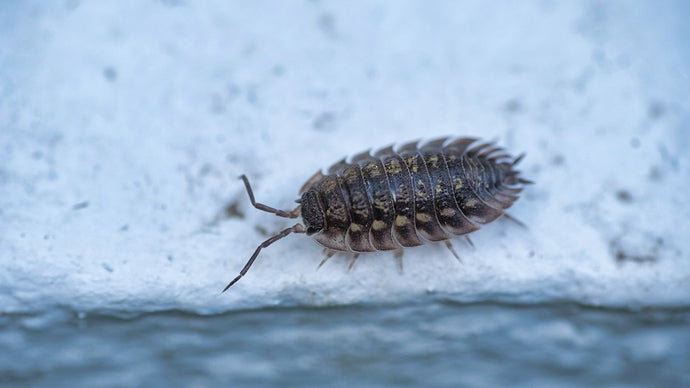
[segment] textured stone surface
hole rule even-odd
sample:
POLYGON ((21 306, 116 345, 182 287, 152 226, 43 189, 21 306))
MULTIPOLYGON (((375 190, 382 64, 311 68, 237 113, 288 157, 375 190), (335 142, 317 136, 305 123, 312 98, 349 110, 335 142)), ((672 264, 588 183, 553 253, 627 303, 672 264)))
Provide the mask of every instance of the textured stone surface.
POLYGON ((665 4, 520 2, 494 6, 492 2, 414 2, 400 7, 388 2, 229 2, 56 2, 51 5, 36 1, 0 4, 0 313, 37 312, 58 305, 78 311, 152 311, 174 309, 209 312, 285 304, 324 305, 412 300, 427 292, 458 301, 567 301, 596 306, 687 306, 690 296, 690 160, 690 95, 688 34, 683 2, 665 4), (508 221, 493 223, 473 235, 476 250, 458 240, 455 245, 465 264, 460 265, 441 244, 406 250, 404 274, 399 274, 392 254, 363 255, 349 273, 347 257, 336 256, 317 272, 322 250, 306 236, 291 236, 264 251, 248 275, 225 295, 218 292, 239 271, 259 241, 291 224, 251 208, 238 175, 249 175, 259 202, 290 209, 300 187, 316 170, 367 148, 448 134, 496 139, 513 153, 528 152, 521 168, 534 182, 510 213, 530 226, 525 230, 508 221))

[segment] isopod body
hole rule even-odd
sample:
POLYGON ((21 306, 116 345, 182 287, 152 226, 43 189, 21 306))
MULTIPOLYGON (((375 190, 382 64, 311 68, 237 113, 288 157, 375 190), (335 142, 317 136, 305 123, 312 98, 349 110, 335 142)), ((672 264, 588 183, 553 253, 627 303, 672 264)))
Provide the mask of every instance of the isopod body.
POLYGON ((467 235, 499 217, 517 200, 524 185, 532 182, 521 177, 515 166, 523 156, 514 158, 503 149, 491 143, 484 143, 475 138, 443 138, 430 141, 420 146, 418 142, 407 143, 394 149, 392 145, 372 153, 367 151, 333 164, 326 173, 318 172, 300 189, 299 207, 291 211, 282 211, 256 202, 247 178, 242 176, 251 201, 256 208, 289 218, 301 217, 303 222, 286 229, 259 245, 239 275, 227 285, 224 291, 240 279, 247 271, 262 249, 291 233, 306 233, 330 251, 365 252, 395 250, 422 245, 426 242, 445 241, 453 253, 449 240, 455 236, 467 235))

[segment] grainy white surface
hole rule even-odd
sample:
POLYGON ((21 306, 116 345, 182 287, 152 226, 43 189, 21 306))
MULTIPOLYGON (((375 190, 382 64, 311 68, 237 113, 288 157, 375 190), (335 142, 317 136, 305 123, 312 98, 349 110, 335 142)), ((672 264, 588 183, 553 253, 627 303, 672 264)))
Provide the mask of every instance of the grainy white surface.
POLYGON ((687 306, 690 299, 690 133, 690 55, 685 3, 576 2, 568 4, 544 2, 414 2, 395 7, 392 2, 127 2, 69 1, 50 4, 34 2, 0 4, 0 313, 36 312, 58 305, 78 311, 150 311, 181 309, 205 313, 283 304, 328 305, 412 300, 427 292, 458 301, 565 301, 598 306, 687 306), (259 202, 290 209, 303 182, 315 171, 346 155, 392 143, 447 135, 466 135, 497 140, 514 153, 528 152, 521 168, 535 182, 510 212, 530 226, 525 230, 508 221, 495 222, 472 236, 477 249, 455 242, 465 264, 459 265, 441 244, 406 250, 404 274, 399 274, 392 253, 364 255, 348 273, 349 257, 335 257, 317 272, 322 250, 306 236, 294 235, 265 250, 247 276, 223 296, 218 291, 235 276, 258 243, 290 222, 251 209, 238 175, 249 175, 259 202), (225 217, 225 208, 235 201, 244 217, 225 217))

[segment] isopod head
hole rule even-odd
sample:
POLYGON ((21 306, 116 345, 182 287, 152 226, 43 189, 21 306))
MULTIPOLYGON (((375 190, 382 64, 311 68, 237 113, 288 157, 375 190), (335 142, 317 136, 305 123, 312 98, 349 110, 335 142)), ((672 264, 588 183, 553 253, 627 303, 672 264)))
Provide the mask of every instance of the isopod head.
POLYGON ((306 230, 306 235, 312 235, 317 233, 324 229, 325 225, 325 213, 317 192, 313 190, 307 190, 302 196, 300 201, 301 205, 301 214, 306 230))

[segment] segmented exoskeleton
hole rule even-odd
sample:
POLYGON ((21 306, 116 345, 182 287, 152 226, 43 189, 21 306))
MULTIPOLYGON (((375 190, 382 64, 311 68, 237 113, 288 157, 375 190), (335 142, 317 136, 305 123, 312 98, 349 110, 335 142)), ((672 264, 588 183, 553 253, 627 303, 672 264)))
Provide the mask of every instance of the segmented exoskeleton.
POLYGON ((372 154, 368 151, 353 156, 349 161, 343 159, 331 166, 325 175, 320 170, 301 188, 298 208, 291 211, 278 210, 255 201, 247 176, 241 175, 253 207, 287 218, 296 218, 301 215, 304 225, 299 223, 278 233, 259 245, 238 276, 225 287, 224 291, 244 276, 262 249, 292 233, 305 233, 329 250, 327 259, 337 251, 361 253, 388 250, 401 252, 403 248, 422 245, 427 241, 444 241, 455 257, 459 259, 450 242, 451 237, 465 235, 479 229, 479 225, 488 223, 501 216, 509 217, 504 211, 516 201, 524 185, 532 182, 520 177, 520 172, 513 168, 524 155, 514 158, 501 148, 491 143, 483 143, 475 138, 442 138, 419 145, 418 141, 405 144, 395 149, 389 146, 372 154))

